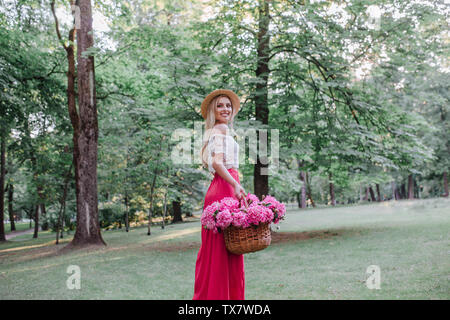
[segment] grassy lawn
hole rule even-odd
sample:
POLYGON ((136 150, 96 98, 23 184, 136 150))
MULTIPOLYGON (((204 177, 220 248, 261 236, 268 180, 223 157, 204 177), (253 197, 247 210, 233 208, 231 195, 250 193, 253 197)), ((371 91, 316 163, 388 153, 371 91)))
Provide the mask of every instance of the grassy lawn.
MULTIPOLYGON (((450 199, 431 199, 427 200, 402 201, 332 208, 300 210, 290 209, 276 234, 270 247, 262 251, 245 255, 246 281, 246 299, 450 299, 450 199), (371 290, 366 287, 366 268, 371 265, 379 266, 381 273, 381 290, 371 290)), ((65 244, 54 246, 54 233, 40 232, 40 239, 32 239, 30 234, 20 236, 0 245, 0 299, 191 299, 193 293, 195 261, 200 243, 200 223, 197 221, 167 226, 165 230, 154 226, 152 236, 146 236, 146 227, 133 229, 128 233, 122 230, 103 232, 103 236, 108 245, 105 249, 78 251, 60 255, 57 250, 65 244), (81 290, 68 290, 65 282, 69 276, 66 272, 68 265, 78 265, 81 270, 81 290)), ((69 236, 62 241, 69 242, 69 236)))
MULTIPOLYGON (((30 223, 28 222, 16 222, 15 225, 16 229, 16 233, 18 231, 23 231, 29 229, 30 229, 30 223)), ((11 232, 11 224, 9 223, 5 223, 5 233, 7 233, 7 234, 11 232)), ((34 227, 34 223, 32 223, 32 228, 34 227)))

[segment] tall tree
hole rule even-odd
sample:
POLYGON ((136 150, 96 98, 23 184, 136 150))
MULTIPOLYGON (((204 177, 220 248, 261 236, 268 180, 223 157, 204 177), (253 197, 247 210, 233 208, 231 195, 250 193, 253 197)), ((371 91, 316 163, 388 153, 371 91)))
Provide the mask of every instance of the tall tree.
POLYGON ((11 231, 15 231, 16 230, 15 223, 15 217, 13 207, 14 190, 14 186, 12 181, 10 181, 8 185, 8 212, 10 220, 11 231))
POLYGON ((78 100, 79 114, 71 113, 74 136, 73 140, 76 187, 77 219, 76 231, 74 237, 69 246, 100 245, 106 245, 101 235, 98 214, 97 171, 98 125, 96 99, 93 47, 94 43, 92 24, 92 9, 90 0, 79 0, 75 3, 79 8, 79 23, 80 27, 77 31, 77 68, 78 100))
POLYGON ((3 126, 0 130, 0 187, 0 241, 6 241, 4 223, 4 199, 5 187, 6 165, 6 135, 3 126))
MULTIPOLYGON (((269 121, 268 88, 269 72, 270 46, 269 48, 270 38, 269 27, 270 21, 269 0, 259 0, 258 17, 257 50, 256 76, 259 80, 256 85, 255 98, 255 112, 256 120, 261 122, 264 125, 268 125, 269 121)), ((269 191, 268 176, 267 167, 268 169, 268 163, 267 158, 263 160, 261 156, 265 157, 261 151, 261 144, 258 142, 258 154, 254 168, 254 193, 261 199, 263 195, 268 195, 269 191)), ((261 142, 262 140, 260 131, 258 131, 258 141, 261 142)))

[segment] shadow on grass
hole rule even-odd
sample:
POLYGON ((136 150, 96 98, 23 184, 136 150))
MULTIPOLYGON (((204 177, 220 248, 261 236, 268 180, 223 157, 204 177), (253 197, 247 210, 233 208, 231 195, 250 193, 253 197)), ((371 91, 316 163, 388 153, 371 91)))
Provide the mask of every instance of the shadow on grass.
POLYGON ((62 249, 64 248, 71 239, 60 241, 60 245, 55 245, 54 241, 49 242, 36 245, 24 246, 20 247, 16 247, 8 249, 0 250, 0 265, 5 262, 12 263, 23 262, 45 258, 57 256, 63 253, 62 249))
POLYGON ((190 242, 183 242, 167 243, 161 242, 163 243, 154 243, 150 245, 143 246, 142 249, 144 251, 167 252, 183 252, 193 250, 198 250, 200 247, 201 243, 196 241, 192 241, 190 242))
POLYGON ((334 229, 318 230, 298 232, 272 232, 272 239, 271 244, 275 245, 288 243, 300 241, 305 241, 315 239, 327 239, 335 237, 352 236, 359 236, 369 231, 369 229, 360 228, 356 229, 346 228, 341 228, 339 229, 334 229))
MULTIPOLYGON (((156 242, 144 243, 136 243, 119 246, 108 246, 100 248, 94 248, 91 250, 72 250, 74 251, 83 252, 83 256, 88 255, 106 253, 114 251, 125 251, 129 253, 134 252, 160 252, 164 253, 183 252, 200 249, 201 241, 167 241, 163 238, 155 238, 156 242)), ((328 239, 337 237, 360 236, 374 230, 365 228, 342 228, 338 229, 333 229, 317 230, 297 232, 272 232, 272 238, 271 245, 282 245, 302 241, 328 239)), ((8 263, 14 263, 53 257, 65 254, 72 251, 64 248, 71 239, 64 239, 60 246, 50 245, 50 243, 46 243, 33 247, 33 246, 3 250, 0 259, 9 260, 8 263), (33 249, 31 250, 23 250, 24 249, 33 249)))
POLYGON ((60 245, 56 245, 54 240, 42 243, 18 246, 10 248, 0 249, 0 264, 24 262, 63 255, 72 254, 79 256, 84 256, 123 251, 128 252, 134 251, 147 252, 153 251, 158 252, 178 252, 196 249, 200 248, 200 242, 190 241, 173 241, 173 239, 182 238, 187 235, 201 231, 200 227, 196 227, 180 230, 168 230, 166 233, 150 237, 141 237, 140 242, 125 244, 127 245, 119 244, 102 246, 96 245, 88 245, 80 247, 74 247, 69 244, 73 237, 60 240, 60 245))

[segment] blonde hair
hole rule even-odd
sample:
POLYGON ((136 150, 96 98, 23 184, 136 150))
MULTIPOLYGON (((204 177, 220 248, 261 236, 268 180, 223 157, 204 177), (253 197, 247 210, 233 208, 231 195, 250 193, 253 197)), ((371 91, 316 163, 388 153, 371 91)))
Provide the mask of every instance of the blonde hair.
POLYGON ((200 157, 202 160, 202 166, 208 170, 208 155, 206 151, 209 141, 209 139, 212 134, 214 125, 216 124, 215 111, 220 97, 225 97, 229 99, 232 106, 232 113, 230 121, 228 122, 229 132, 233 137, 238 136, 234 130, 233 125, 233 121, 235 116, 235 112, 234 107, 230 98, 226 94, 222 94, 213 98, 209 104, 207 108, 207 113, 206 111, 207 116, 205 120, 205 132, 203 138, 203 145, 200 153, 200 157))

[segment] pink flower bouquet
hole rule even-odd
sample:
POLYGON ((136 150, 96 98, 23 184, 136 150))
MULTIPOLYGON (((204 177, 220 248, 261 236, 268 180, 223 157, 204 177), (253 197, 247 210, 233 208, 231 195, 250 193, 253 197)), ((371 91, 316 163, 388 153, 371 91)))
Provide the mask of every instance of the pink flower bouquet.
POLYGON ((204 209, 201 219, 201 224, 207 229, 212 230, 217 233, 231 225, 241 228, 246 228, 252 226, 256 226, 262 223, 277 223, 284 218, 286 210, 285 205, 274 198, 273 196, 267 195, 260 201, 256 195, 249 193, 242 202, 230 197, 226 197, 219 201, 215 201, 204 209), (241 204, 243 202, 246 204, 241 204))

